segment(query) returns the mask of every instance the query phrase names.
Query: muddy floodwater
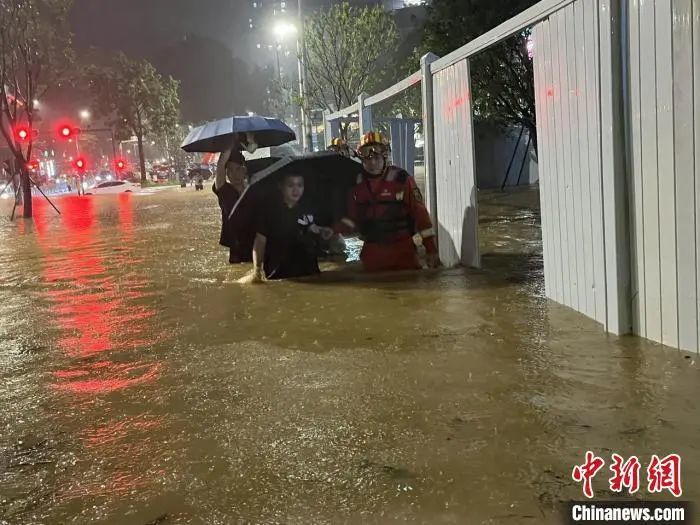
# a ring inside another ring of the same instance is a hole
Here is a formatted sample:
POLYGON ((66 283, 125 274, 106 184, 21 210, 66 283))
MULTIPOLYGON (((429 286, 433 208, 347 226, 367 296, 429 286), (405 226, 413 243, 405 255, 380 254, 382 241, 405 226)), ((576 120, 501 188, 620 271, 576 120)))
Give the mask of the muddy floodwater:
MULTIPOLYGON (((245 286, 235 282, 250 268, 227 265, 227 252, 217 245, 220 215, 209 187, 203 193, 174 187, 154 194, 56 198, 62 217, 37 199, 35 222, 9 222, 9 202, 0 201, 0 524, 57 524, 410 523, 560 523, 560 502, 582 498, 581 486, 573 482, 571 472, 590 449, 609 462, 611 452, 641 458, 643 487, 635 497, 647 500, 646 467, 651 455, 681 454, 684 501, 700 497, 700 375, 695 356, 628 337, 608 336, 597 323, 545 299, 536 191, 481 193, 483 270, 452 269, 367 277, 353 265, 324 264, 325 273, 316 280, 245 286)), ((608 465, 592 483, 597 498, 610 499, 608 465)), ((673 499, 667 492, 650 499, 673 499)))

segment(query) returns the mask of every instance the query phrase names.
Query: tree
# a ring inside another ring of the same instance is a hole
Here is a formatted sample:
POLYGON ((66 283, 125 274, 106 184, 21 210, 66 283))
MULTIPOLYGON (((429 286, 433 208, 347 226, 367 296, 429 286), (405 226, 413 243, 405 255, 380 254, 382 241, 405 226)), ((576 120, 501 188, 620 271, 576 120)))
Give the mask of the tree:
POLYGON ((189 129, 183 124, 175 124, 175 126, 160 130, 155 140, 156 144, 160 150, 164 152, 169 162, 181 167, 188 162, 189 155, 180 146, 186 137, 189 129))
POLYGON ((282 120, 294 119, 296 110, 299 102, 298 92, 295 88, 293 80, 283 74, 280 78, 276 78, 271 80, 267 89, 268 97, 265 102, 264 107, 266 114, 273 116, 282 120))
MULTIPOLYGON (((342 3, 316 13, 307 20, 304 33, 306 52, 307 99, 302 102, 308 110, 325 109, 333 112, 355 103, 362 92, 370 92, 382 84, 387 73, 393 71, 392 64, 398 39, 398 33, 392 15, 379 7, 356 8, 347 3, 342 3)), ((346 138, 348 127, 342 126, 341 132, 346 138)))
MULTIPOLYGON (((536 135, 533 66, 526 47, 529 32, 525 31, 510 38, 470 59, 475 120, 488 120, 501 124, 513 124, 524 125, 531 134, 536 149, 536 135)), ((495 2, 491 0, 434 0, 428 8, 428 20, 426 24, 422 46, 423 51, 429 51, 442 56, 465 44, 536 3, 538 0, 510 0, 506 2, 495 2)), ((411 65, 417 68, 417 53, 411 65)))
POLYGON ((146 183, 146 171, 144 149, 144 138, 151 133, 155 138, 175 128, 179 119, 179 83, 171 77, 163 78, 147 60, 131 60, 122 53, 117 53, 108 65, 94 65, 88 69, 89 84, 97 114, 109 121, 120 138, 136 137, 138 145, 141 176, 142 183, 146 183))
POLYGON ((58 85, 70 69, 73 57, 70 32, 68 28, 67 15, 73 0, 0 0, 0 131, 14 159, 15 169, 19 170, 24 204, 22 213, 26 219, 32 216, 31 184, 27 164, 31 160, 34 140, 33 126, 37 119, 37 112, 34 101, 43 97, 49 88, 58 85), (21 128, 29 133, 23 140, 16 133, 21 128))

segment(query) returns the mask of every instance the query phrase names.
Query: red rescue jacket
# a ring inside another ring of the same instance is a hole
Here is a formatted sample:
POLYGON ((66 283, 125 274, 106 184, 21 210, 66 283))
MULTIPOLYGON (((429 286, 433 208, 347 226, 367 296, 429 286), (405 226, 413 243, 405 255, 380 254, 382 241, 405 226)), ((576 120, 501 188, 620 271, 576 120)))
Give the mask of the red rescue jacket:
POLYGON ((388 166, 382 177, 373 179, 360 174, 356 185, 351 193, 348 205, 348 216, 342 220, 336 229, 341 233, 350 233, 356 230, 366 243, 388 244, 411 238, 417 233, 422 236, 427 252, 436 252, 432 223, 420 192, 413 177, 404 170, 394 166, 388 166))

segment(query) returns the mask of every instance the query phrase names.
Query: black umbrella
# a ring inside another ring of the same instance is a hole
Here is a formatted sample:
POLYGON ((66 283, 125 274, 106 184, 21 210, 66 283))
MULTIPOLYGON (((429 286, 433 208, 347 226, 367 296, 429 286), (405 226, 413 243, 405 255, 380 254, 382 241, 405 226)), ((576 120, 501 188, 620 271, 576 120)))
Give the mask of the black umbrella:
POLYGON ((237 135, 241 144, 246 144, 248 140, 247 135, 251 133, 256 144, 260 147, 277 146, 296 139, 295 133, 283 122, 277 119, 257 116, 234 116, 205 124, 193 129, 182 143, 181 148, 187 152, 222 152, 231 146, 233 139, 237 135))
POLYGON ((281 157, 263 157, 261 158, 253 159, 245 161, 245 164, 249 178, 251 179, 259 172, 275 164, 281 160, 281 157))
POLYGON ((249 184, 232 210, 229 218, 242 225, 247 224, 253 229, 253 219, 273 199, 279 198, 277 185, 288 173, 304 176, 305 187, 303 201, 313 211, 319 225, 330 225, 345 215, 348 195, 352 187, 356 184, 358 175, 361 171, 361 166, 358 162, 334 152, 325 151, 281 158, 270 165, 264 167, 256 163, 265 161, 270 163, 270 159, 256 159, 245 163, 252 174, 249 184))

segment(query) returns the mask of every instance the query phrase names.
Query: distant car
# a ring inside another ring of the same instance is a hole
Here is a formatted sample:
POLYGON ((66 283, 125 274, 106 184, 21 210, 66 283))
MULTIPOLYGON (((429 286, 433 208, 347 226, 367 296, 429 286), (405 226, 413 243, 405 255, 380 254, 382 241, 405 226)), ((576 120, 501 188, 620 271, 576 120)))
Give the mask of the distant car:
POLYGON ((86 193, 91 194, 111 194, 133 192, 140 190, 140 185, 127 181, 107 181, 99 184, 93 188, 89 189, 86 193))

